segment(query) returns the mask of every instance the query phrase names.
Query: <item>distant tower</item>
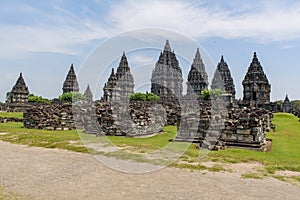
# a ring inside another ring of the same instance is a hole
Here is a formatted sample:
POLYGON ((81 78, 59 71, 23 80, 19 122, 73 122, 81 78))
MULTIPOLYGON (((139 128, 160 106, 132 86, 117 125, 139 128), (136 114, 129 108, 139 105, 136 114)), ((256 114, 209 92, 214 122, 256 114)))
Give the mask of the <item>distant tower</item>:
POLYGON ((182 75, 182 71, 179 65, 179 63, 174 52, 171 51, 171 48, 168 40, 167 40, 163 51, 160 55, 158 60, 152 73, 151 82, 151 92, 159 96, 162 101, 165 102, 174 101, 172 100, 180 99, 182 96, 182 86, 183 80, 182 75))
POLYGON ((208 77, 205 68, 205 66, 202 60, 199 50, 199 48, 197 48, 196 54, 192 64, 188 75, 187 84, 187 93, 188 95, 194 93, 198 95, 200 95, 202 90, 204 90, 208 88, 208 77))
POLYGON ((90 102, 94 101, 93 100, 93 95, 89 86, 90 85, 88 85, 84 93, 84 97, 85 96, 87 101, 90 102))
POLYGON ((130 71, 130 66, 129 68, 127 58, 124 51, 118 67, 117 69, 116 76, 117 82, 116 86, 120 97, 122 99, 129 99, 129 96, 134 93, 134 81, 133 76, 130 71))
POLYGON ((103 101, 105 102, 109 102, 113 99, 115 98, 115 92, 114 92, 116 85, 116 77, 114 72, 114 68, 112 68, 112 71, 110 77, 108 79, 107 83, 105 83, 103 90, 103 101))
POLYGON ((252 62, 249 67, 244 79, 242 83, 243 85, 243 99, 244 103, 251 105, 257 105, 257 106, 269 104, 270 102, 270 98, 271 86, 269 82, 257 57, 256 52, 254 52, 254 54, 252 62))
POLYGON ((63 84, 63 95, 64 93, 75 92, 79 92, 79 86, 76 76, 74 69, 74 68, 73 64, 72 64, 68 73, 66 79, 63 84))
POLYGON ((292 103, 290 101, 288 97, 288 95, 286 95, 285 100, 284 99, 282 110, 283 108, 283 112, 287 112, 287 113, 291 112, 293 107, 292 108, 292 103))
POLYGON ((232 95, 232 98, 235 98, 235 94, 236 94, 234 82, 230 72, 229 68, 227 64, 224 60, 223 55, 221 57, 221 61, 219 62, 216 70, 215 71, 214 76, 212 82, 211 89, 219 89, 228 93, 232 95))
POLYGON ((114 72, 114 68, 112 68, 112 71, 110 76, 107 82, 104 86, 103 91, 104 92, 103 99, 104 102, 110 102, 115 100, 126 99, 124 100, 129 99, 129 97, 134 91, 134 80, 129 68, 127 59, 125 53, 123 53, 123 54, 118 67, 116 73, 114 72))
POLYGON ((9 94, 7 101, 7 103, 12 103, 10 104, 19 103, 27 103, 28 101, 29 92, 28 87, 27 87, 23 78, 22 74, 21 72, 17 80, 17 81, 13 87, 10 93, 9 94))

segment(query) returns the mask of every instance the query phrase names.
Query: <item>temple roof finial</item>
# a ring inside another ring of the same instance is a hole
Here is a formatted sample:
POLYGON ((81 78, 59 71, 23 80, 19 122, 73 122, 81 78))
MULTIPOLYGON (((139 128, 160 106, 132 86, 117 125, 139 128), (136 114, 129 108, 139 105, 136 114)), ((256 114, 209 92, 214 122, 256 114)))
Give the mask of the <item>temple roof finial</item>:
POLYGON ((224 58, 222 54, 221 57, 221 63, 224 63, 224 58))
POLYGON ((166 44, 165 45, 164 50, 167 51, 171 52, 171 48, 170 45, 169 40, 166 40, 166 44))

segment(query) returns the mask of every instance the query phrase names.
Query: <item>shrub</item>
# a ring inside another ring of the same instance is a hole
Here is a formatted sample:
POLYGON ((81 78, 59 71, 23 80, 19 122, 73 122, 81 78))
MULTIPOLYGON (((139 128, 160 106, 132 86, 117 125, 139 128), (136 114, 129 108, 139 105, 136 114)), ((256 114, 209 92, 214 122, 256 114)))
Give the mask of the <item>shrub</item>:
POLYGON ((210 98, 216 98, 225 92, 219 89, 210 89, 212 90, 205 89, 207 90, 203 90, 202 89, 201 94, 202 99, 207 100, 210 98))
POLYGON ((86 100, 86 97, 82 94, 78 92, 71 92, 69 93, 65 93, 59 96, 59 100, 67 102, 75 102, 83 100, 86 100))
POLYGON ((49 104, 52 102, 48 99, 44 98, 40 96, 36 96, 31 94, 28 98, 28 102, 35 103, 42 103, 49 104))
POLYGON ((159 100, 159 96, 156 95, 152 93, 147 93, 149 92, 144 93, 138 92, 139 93, 135 93, 131 95, 130 96, 130 100, 133 101, 154 101, 159 100))

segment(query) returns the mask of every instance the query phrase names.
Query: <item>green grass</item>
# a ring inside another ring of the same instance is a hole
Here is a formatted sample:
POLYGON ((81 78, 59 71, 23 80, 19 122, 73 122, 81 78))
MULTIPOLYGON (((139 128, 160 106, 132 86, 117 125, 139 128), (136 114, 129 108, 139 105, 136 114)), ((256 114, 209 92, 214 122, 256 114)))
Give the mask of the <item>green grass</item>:
POLYGON ((17 118, 22 119, 23 117, 23 113, 21 112, 0 112, 0 117, 7 118, 17 118))
POLYGON ((162 148, 166 146, 171 143, 169 140, 174 139, 176 135, 177 129, 176 131, 176 127, 172 126, 167 126, 163 128, 163 132, 165 132, 165 134, 159 134, 152 137, 144 138, 135 138, 115 136, 108 136, 107 139, 113 144, 120 147, 130 146, 131 147, 139 150, 143 149, 147 151, 150 150, 157 150, 162 148))
POLYGON ((80 143, 79 136, 76 130, 64 131, 51 131, 43 130, 29 129, 23 128, 23 124, 21 123, 9 122, 11 123, 0 123, 0 132, 9 134, 0 134, 0 140, 17 144, 24 144, 30 146, 42 147, 49 148, 57 148, 69 150, 77 152, 88 153, 87 149, 80 143))

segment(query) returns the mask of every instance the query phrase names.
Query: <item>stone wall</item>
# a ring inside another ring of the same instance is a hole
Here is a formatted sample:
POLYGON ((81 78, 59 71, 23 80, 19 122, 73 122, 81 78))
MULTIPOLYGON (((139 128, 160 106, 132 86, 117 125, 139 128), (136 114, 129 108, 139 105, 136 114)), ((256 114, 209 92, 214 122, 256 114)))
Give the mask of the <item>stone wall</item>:
MULTIPOLYGON (((81 102, 74 105, 57 104, 33 106, 24 115, 24 127, 31 128, 53 130, 61 130, 82 129, 87 133, 99 135, 110 135, 136 137, 141 137, 158 133, 167 122, 168 113, 163 105, 158 102, 144 102, 132 101, 134 102, 112 103, 99 103, 92 105, 86 102, 81 102)), ((187 98, 183 99, 182 104, 181 113, 175 113, 179 120, 177 121, 178 133, 174 141, 183 141, 199 143, 201 148, 216 149, 227 147, 239 147, 258 150, 263 150, 266 140, 265 132, 270 130, 272 114, 266 110, 234 107, 230 100, 225 97, 212 100, 199 102, 193 98, 187 98)))
POLYGON ((68 104, 53 104, 49 105, 41 105, 33 106, 27 110, 24 114, 24 127, 29 128, 41 129, 52 130, 69 130, 76 129, 72 112, 72 105, 68 104))
POLYGON ((104 135, 114 135, 134 137, 143 136, 159 133, 164 125, 166 124, 166 115, 162 106, 161 106, 155 102, 142 102, 134 101, 121 104, 119 102, 111 103, 99 103, 96 105, 89 105, 85 104, 77 105, 74 107, 76 122, 81 120, 84 130, 89 133, 104 135))
POLYGON ((96 105, 92 105, 86 102, 81 102, 74 105, 58 104, 33 106, 24 113, 24 126, 27 128, 54 130, 71 130, 76 128, 85 130, 88 133, 100 135, 120 135, 133 137, 149 135, 159 133, 164 125, 166 124, 166 114, 163 107, 155 102, 128 102, 124 104, 116 103, 112 104, 108 103, 97 103, 96 105))

